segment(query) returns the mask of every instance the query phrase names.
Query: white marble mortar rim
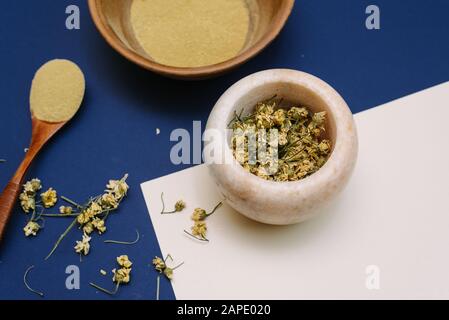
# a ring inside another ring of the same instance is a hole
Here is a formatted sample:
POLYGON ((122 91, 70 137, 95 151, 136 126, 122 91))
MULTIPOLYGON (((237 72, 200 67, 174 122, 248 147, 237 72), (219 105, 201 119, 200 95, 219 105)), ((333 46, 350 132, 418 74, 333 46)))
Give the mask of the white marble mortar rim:
MULTIPOLYGON (((336 140, 334 148, 329 158, 323 166, 315 173, 303 179, 297 181, 279 182, 266 180, 256 176, 246 171, 231 155, 232 159, 227 165, 217 165, 221 167, 225 166, 229 170, 234 170, 237 176, 243 176, 247 183, 256 186, 261 189, 269 188, 270 192, 274 194, 282 193, 286 187, 303 191, 325 185, 327 181, 334 179, 336 174, 339 174, 335 170, 341 162, 352 161, 352 150, 353 146, 344 142, 345 128, 352 126, 355 130, 355 125, 352 113, 344 100, 337 91, 324 81, 308 73, 296 70, 286 69, 270 69, 251 74, 243 78, 234 84, 224 92, 215 105, 210 114, 207 122, 206 129, 214 129, 223 130, 227 129, 226 119, 228 119, 229 114, 235 110, 234 103, 247 94, 246 93, 255 88, 269 83, 288 82, 306 87, 317 94, 324 101, 325 101, 335 120, 336 134, 336 140)), ((227 145, 228 157, 231 150, 229 145, 227 145)), ((204 162, 208 163, 208 156, 206 153, 204 162)), ((357 137, 355 132, 353 139, 355 139, 357 145, 357 137)), ((215 165, 210 165, 216 169, 215 165)))

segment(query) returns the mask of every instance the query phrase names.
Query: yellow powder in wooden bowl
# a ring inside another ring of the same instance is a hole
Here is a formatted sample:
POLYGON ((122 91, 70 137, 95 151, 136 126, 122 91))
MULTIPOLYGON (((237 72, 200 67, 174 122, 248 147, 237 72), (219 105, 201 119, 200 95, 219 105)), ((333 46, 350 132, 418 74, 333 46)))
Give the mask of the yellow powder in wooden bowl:
POLYGON ((48 122, 62 122, 70 120, 78 110, 81 104, 84 95, 85 87, 85 81, 83 73, 77 65, 69 60, 56 59, 48 62, 41 66, 34 76, 30 96, 30 106, 32 115, 37 119, 48 122))
POLYGON ((133 31, 137 40, 144 51, 155 61, 165 65, 177 67, 198 67, 210 65, 225 61, 237 55, 245 45, 250 23, 249 11, 245 0, 134 0, 131 7, 130 18, 133 31))

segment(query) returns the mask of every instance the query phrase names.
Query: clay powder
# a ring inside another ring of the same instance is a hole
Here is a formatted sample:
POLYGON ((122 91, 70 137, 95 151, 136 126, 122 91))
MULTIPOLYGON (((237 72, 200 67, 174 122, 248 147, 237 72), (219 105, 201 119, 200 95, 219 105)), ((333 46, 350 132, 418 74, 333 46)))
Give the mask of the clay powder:
POLYGON ((155 61, 165 65, 179 67, 197 67, 210 65, 225 61, 237 55, 245 45, 250 22, 249 11, 245 1, 240 0, 134 0, 131 7, 131 24, 136 38, 143 50, 155 61))
POLYGON ((56 59, 48 62, 41 66, 34 76, 30 96, 30 102, 31 112, 33 116, 40 120, 48 122, 62 122, 70 120, 78 110, 81 104, 84 95, 85 87, 85 81, 83 73, 75 63, 67 60, 56 59))

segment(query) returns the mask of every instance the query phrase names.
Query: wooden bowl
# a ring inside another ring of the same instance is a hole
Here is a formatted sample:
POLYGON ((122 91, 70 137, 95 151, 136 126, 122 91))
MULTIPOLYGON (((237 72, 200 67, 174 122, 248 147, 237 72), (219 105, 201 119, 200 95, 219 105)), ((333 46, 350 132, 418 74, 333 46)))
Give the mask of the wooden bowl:
POLYGON ((133 0, 88 0, 91 15, 95 24, 102 35, 113 48, 126 58, 144 68, 168 77, 182 79, 201 79, 216 76, 237 67, 256 55, 275 39, 288 19, 294 4, 294 0, 246 0, 250 14, 250 26, 245 45, 238 55, 226 61, 216 64, 199 67, 174 67, 161 64, 154 61, 143 51, 136 39, 130 23, 130 8, 133 0))

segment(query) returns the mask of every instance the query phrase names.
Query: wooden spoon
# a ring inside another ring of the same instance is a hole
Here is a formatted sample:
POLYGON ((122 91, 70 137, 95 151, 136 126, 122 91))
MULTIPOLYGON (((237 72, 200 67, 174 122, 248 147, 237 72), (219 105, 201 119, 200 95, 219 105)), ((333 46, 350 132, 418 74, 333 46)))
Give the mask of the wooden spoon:
MULTIPOLYGON (((79 67, 71 61, 57 59, 49 61, 45 64, 37 71, 32 84, 30 98, 30 105, 32 117, 32 135, 30 145, 25 157, 12 178, 7 185, 0 196, 0 240, 3 238, 4 232, 14 206, 16 200, 20 192, 23 180, 28 168, 33 160, 47 141, 73 117, 79 108, 84 96, 85 86, 85 82, 83 74, 79 67)), ((40 195, 36 194, 36 201, 40 195)))

